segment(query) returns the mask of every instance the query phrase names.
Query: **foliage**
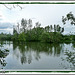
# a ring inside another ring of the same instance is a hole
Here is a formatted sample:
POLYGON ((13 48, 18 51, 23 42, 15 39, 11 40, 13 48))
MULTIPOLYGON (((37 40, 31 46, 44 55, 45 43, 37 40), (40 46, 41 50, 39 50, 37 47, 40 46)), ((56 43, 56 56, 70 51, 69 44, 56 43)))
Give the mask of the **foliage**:
POLYGON ((58 43, 59 42, 63 42, 63 38, 62 34, 58 32, 54 32, 53 37, 53 42, 58 43))
POLYGON ((55 42, 53 43, 63 42, 63 38, 61 34, 56 32, 50 32, 46 33, 46 32, 42 34, 41 37, 41 41, 44 42, 53 42, 51 43, 55 42))
POLYGON ((75 40, 75 36, 74 34, 72 39, 73 39, 74 42, 75 40))
POLYGON ((40 38, 42 42, 50 42, 50 38, 49 33, 45 32, 43 33, 42 34, 40 38))
MULTIPOLYGON (((68 64, 69 69, 70 67, 72 71, 74 69, 75 71, 75 51, 71 51, 67 50, 66 51, 65 53, 66 57, 61 59, 64 61, 66 61, 71 65, 69 66, 68 64)), ((67 68, 67 67, 66 66, 66 68, 67 68)))
POLYGON ((69 35, 64 35, 64 42, 71 42, 72 41, 72 37, 69 35))
POLYGON ((19 34, 18 39, 18 40, 24 42, 22 41, 26 41, 25 37, 25 33, 23 32, 19 34))
POLYGON ((11 40, 12 36, 9 32, 9 34, 5 34, 1 33, 0 36, 0 40, 11 40))
POLYGON ((17 41, 18 39, 18 34, 16 33, 14 33, 12 37, 13 42, 14 41, 17 41))
POLYGON ((26 32, 27 22, 28 21, 23 19, 25 18, 22 18, 21 23, 22 28, 24 31, 25 32, 26 32))
MULTIPOLYGON (((4 58, 9 54, 9 50, 7 49, 1 50, 0 48, 0 63, 3 67, 6 66, 7 63, 6 62, 4 58)), ((0 68, 1 68, 1 67, 0 66, 0 68)))
POLYGON ((72 25, 75 25, 75 18, 73 14, 71 13, 73 12, 69 12, 66 16, 67 17, 62 16, 62 20, 63 24, 66 24, 66 21, 70 21, 71 26, 72 25))

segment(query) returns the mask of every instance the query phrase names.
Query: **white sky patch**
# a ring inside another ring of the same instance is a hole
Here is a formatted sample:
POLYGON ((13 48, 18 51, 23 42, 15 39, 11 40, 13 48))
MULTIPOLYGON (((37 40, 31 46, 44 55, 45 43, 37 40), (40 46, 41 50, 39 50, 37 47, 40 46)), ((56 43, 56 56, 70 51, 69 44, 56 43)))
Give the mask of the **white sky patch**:
POLYGON ((0 20, 1 22, 4 18, 4 17, 1 11, 0 12, 0 20))
POLYGON ((3 13, 4 8, 5 9, 1 3, 0 8, 0 16, 1 14, 0 20, 1 18, 0 22, 3 22, 5 18, 4 14, 3 13))
POLYGON ((70 25, 66 25, 64 26, 62 23, 62 16, 64 16, 68 13, 72 11, 74 15, 75 13, 75 5, 73 4, 20 4, 22 5, 19 5, 23 7, 22 11, 19 7, 18 8, 16 4, 14 7, 15 7, 14 9, 13 6, 10 4, 6 4, 7 7, 9 7, 7 8, 4 6, 5 5, 0 5, 0 14, 3 16, 1 17, 0 18, 1 19, 0 22, 6 22, 4 23, 8 22, 13 23, 13 26, 15 24, 16 26, 18 21, 20 23, 22 18, 26 19, 29 20, 27 19, 32 19, 33 23, 33 27, 35 24, 35 22, 39 21, 40 22, 42 27, 44 27, 48 25, 52 25, 56 24, 57 25, 58 24, 63 27, 65 27, 65 34, 67 32, 73 31, 75 30, 70 27, 73 27, 69 24, 70 25), (11 10, 8 9, 9 8, 12 8, 11 10))

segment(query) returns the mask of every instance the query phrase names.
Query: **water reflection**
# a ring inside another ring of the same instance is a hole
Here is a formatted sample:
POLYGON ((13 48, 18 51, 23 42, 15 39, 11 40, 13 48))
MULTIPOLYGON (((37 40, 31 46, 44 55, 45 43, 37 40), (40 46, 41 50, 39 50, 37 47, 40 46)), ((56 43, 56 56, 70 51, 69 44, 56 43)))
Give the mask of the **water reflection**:
POLYGON ((0 69, 4 69, 2 68, 5 67, 7 63, 6 62, 4 58, 7 58, 5 57, 9 54, 9 50, 6 50, 8 49, 2 50, 0 48, 0 69))
POLYGON ((74 48, 75 48, 75 42, 72 43, 74 48))
POLYGON ((69 63, 73 63, 72 64, 75 69, 75 52, 68 51, 64 54, 68 56, 66 58, 69 63))
POLYGON ((1 57, 0 62, 0 68, 7 69, 19 69, 17 68, 21 69, 19 68, 24 69, 31 69, 29 68, 35 69, 33 68, 42 69, 47 69, 45 68, 50 69, 68 69, 72 70, 70 69, 75 69, 75 50, 74 45, 75 45, 74 43, 66 44, 65 43, 59 44, 61 43, 53 44, 55 43, 51 44, 47 43, 31 42, 21 43, 9 41, 0 41, 1 44, 0 45, 1 50, 0 51, 3 51, 1 52, 0 53, 0 59, 1 57), (7 48, 11 51, 10 52, 6 52, 5 49, 5 48, 7 48), (62 56, 62 61, 61 59, 62 56), (34 64, 34 68, 33 66, 34 64), (40 65, 42 66, 39 66, 40 65))
MULTIPOLYGON (((66 50, 64 55, 66 56, 64 57, 62 57, 62 61, 66 62, 67 64, 68 65, 64 65, 65 69, 71 68, 69 69, 74 70, 75 70, 75 51, 66 50)), ((64 64, 63 62, 62 65, 64 64)))
POLYGON ((13 42, 13 50, 14 54, 17 58, 18 60, 20 57, 21 63, 21 64, 25 64, 26 63, 30 64, 34 58, 35 59, 38 61, 41 59, 41 56, 44 52, 44 54, 50 56, 48 55, 55 57, 60 57, 58 56, 62 55, 63 51, 63 45, 65 44, 52 44, 46 43, 42 43, 36 42, 38 43, 33 42, 29 43, 30 42, 23 44, 24 43, 13 42))

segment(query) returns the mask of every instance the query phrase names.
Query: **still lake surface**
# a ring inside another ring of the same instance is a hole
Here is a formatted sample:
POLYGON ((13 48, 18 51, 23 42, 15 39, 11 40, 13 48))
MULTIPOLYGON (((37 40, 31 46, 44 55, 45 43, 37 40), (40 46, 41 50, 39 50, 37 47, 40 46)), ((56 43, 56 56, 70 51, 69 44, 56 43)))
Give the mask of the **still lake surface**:
MULTIPOLYGON (((3 59, 5 60, 7 64, 4 66, 3 67, 0 63, 1 68, 0 66, 0 69, 3 68, 3 70, 34 70, 32 71, 37 70, 54 70, 52 71, 57 70, 75 70, 75 58, 73 59, 68 59, 71 58, 71 56, 71 54, 69 58, 69 54, 65 54, 66 50, 68 52, 75 52, 75 44, 71 43, 67 44, 66 43, 56 44, 43 43, 35 42, 28 42, 24 44, 20 43, 16 43, 11 41, 3 41, 2 44, 4 46, 0 47, 1 50, 6 49, 10 50, 9 51, 9 53, 6 58, 3 59)), ((72 54, 72 58, 73 57, 75 57, 75 53, 73 56, 72 54)))

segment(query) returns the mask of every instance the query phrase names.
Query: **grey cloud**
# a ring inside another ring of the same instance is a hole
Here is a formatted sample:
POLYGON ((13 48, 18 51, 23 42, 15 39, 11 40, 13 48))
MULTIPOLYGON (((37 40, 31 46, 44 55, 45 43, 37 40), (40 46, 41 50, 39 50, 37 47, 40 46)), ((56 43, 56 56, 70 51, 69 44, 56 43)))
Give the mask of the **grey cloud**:
POLYGON ((12 28, 14 26, 10 23, 6 22, 4 23, 0 23, 0 29, 12 28))

